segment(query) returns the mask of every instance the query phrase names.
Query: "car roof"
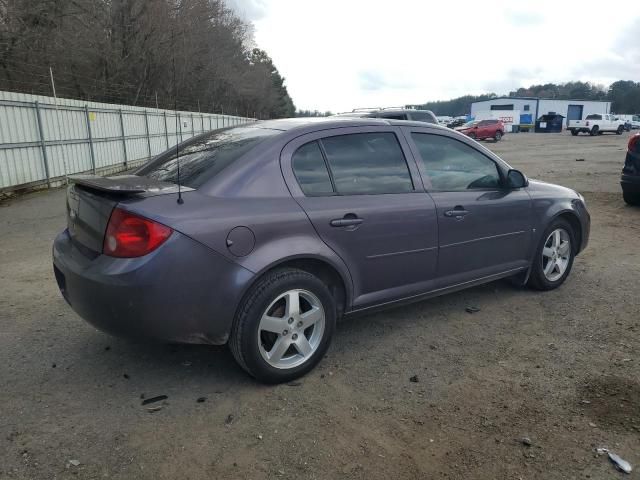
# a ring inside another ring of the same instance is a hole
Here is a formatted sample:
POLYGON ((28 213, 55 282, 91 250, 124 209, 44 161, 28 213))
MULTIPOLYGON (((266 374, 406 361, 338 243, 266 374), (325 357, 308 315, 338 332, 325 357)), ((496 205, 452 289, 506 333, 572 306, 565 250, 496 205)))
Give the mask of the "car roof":
POLYGON ((244 126, 250 128, 260 128, 284 131, 301 130, 308 130, 310 131, 344 127, 377 126, 386 126, 384 125, 399 126, 430 127, 451 131, 445 127, 436 124, 419 121, 399 120, 381 118, 363 117, 333 116, 331 117, 304 117, 273 120, 259 121, 253 124, 244 126))

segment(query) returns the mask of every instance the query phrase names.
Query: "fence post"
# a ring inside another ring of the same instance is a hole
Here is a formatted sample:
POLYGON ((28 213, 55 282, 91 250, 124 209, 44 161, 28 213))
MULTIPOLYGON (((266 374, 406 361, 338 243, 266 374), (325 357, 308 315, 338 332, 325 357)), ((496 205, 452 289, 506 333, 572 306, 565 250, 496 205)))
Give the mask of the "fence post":
POLYGON ((192 137, 195 136, 194 122, 194 118, 192 113, 191 116, 192 132, 192 137))
POLYGON ((88 105, 85 105, 85 114, 88 139, 90 150, 90 154, 92 170, 95 176, 96 172, 96 164, 94 148, 92 137, 91 123, 89 114, 88 105))
POLYGON ((34 104, 36 112, 37 122, 40 142, 43 158, 44 167, 46 178, 48 188, 51 188, 51 182, 50 173, 45 141, 40 109, 38 101, 35 101, 34 104))
POLYGON ((124 169, 126 170, 127 168, 128 160, 126 142, 124 126, 123 119, 122 109, 119 109, 119 113, 121 129, 124 157, 124 169))
POLYGON ((150 140, 150 135, 148 119, 148 113, 146 109, 144 112, 146 130, 146 134, 148 147, 148 155, 150 159, 152 155, 150 140))
MULTIPOLYGON (((182 123, 181 120, 180 115, 177 111, 176 113, 177 123, 179 125, 179 133, 180 143, 184 142, 183 141, 182 123)), ((176 136, 177 134, 178 132, 176 132, 176 136)))
POLYGON ((204 128, 204 117, 201 113, 201 133, 204 133, 205 129, 204 128))
POLYGON ((168 132, 167 125, 166 112, 163 112, 164 122, 165 137, 166 143, 166 147, 167 151, 169 149, 169 145, 168 132))

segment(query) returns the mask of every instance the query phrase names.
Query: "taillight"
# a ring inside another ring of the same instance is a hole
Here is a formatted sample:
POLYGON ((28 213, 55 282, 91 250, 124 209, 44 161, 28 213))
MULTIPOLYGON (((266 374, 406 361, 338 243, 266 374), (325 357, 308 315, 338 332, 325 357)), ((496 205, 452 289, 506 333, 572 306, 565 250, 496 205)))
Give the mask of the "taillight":
POLYGON ((640 133, 638 133, 630 137, 630 139, 628 143, 628 151, 634 153, 639 153, 640 151, 640 133))
POLYGON ((169 238, 173 230, 166 226, 116 207, 110 217, 103 244, 103 253, 109 256, 125 258, 138 257, 148 254, 157 248, 169 238))

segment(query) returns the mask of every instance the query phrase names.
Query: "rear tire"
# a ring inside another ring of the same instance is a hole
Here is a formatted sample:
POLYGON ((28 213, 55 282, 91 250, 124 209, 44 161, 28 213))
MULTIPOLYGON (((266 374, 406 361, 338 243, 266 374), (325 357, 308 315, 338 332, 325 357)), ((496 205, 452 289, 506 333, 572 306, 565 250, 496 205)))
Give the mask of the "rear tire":
POLYGON ((599 127, 596 125, 591 129, 590 134, 592 136, 598 135, 599 133, 599 127))
POLYGON ((501 140, 502 136, 502 132, 498 130, 495 134, 494 137, 495 142, 497 142, 501 140))
POLYGON ((565 219, 557 218, 545 229, 535 253, 528 284, 532 288, 543 291, 555 289, 564 283, 571 270, 575 255, 575 234, 572 227, 565 219))
POLYGON ((640 193, 636 193, 628 192, 623 190, 623 198, 625 202, 626 203, 631 206, 640 206, 640 193))
POLYGON ((328 288, 320 279, 305 271, 288 268, 266 273, 248 292, 238 310, 230 335, 229 344, 232 354, 241 367, 260 382, 272 384, 291 381, 309 372, 323 357, 329 347, 336 325, 336 308, 335 301, 328 288))
POLYGON ((571 133, 573 136, 577 136, 579 132, 579 131, 575 129, 571 129, 571 133))

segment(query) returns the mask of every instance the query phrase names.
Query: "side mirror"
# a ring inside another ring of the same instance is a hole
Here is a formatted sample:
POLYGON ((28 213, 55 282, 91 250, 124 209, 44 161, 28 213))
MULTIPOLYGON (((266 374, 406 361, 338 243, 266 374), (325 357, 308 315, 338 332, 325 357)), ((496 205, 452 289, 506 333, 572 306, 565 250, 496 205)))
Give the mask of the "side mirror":
POLYGON ((525 175, 521 172, 514 169, 508 170, 507 179, 507 184, 508 188, 516 189, 521 188, 527 187, 529 183, 525 175))

